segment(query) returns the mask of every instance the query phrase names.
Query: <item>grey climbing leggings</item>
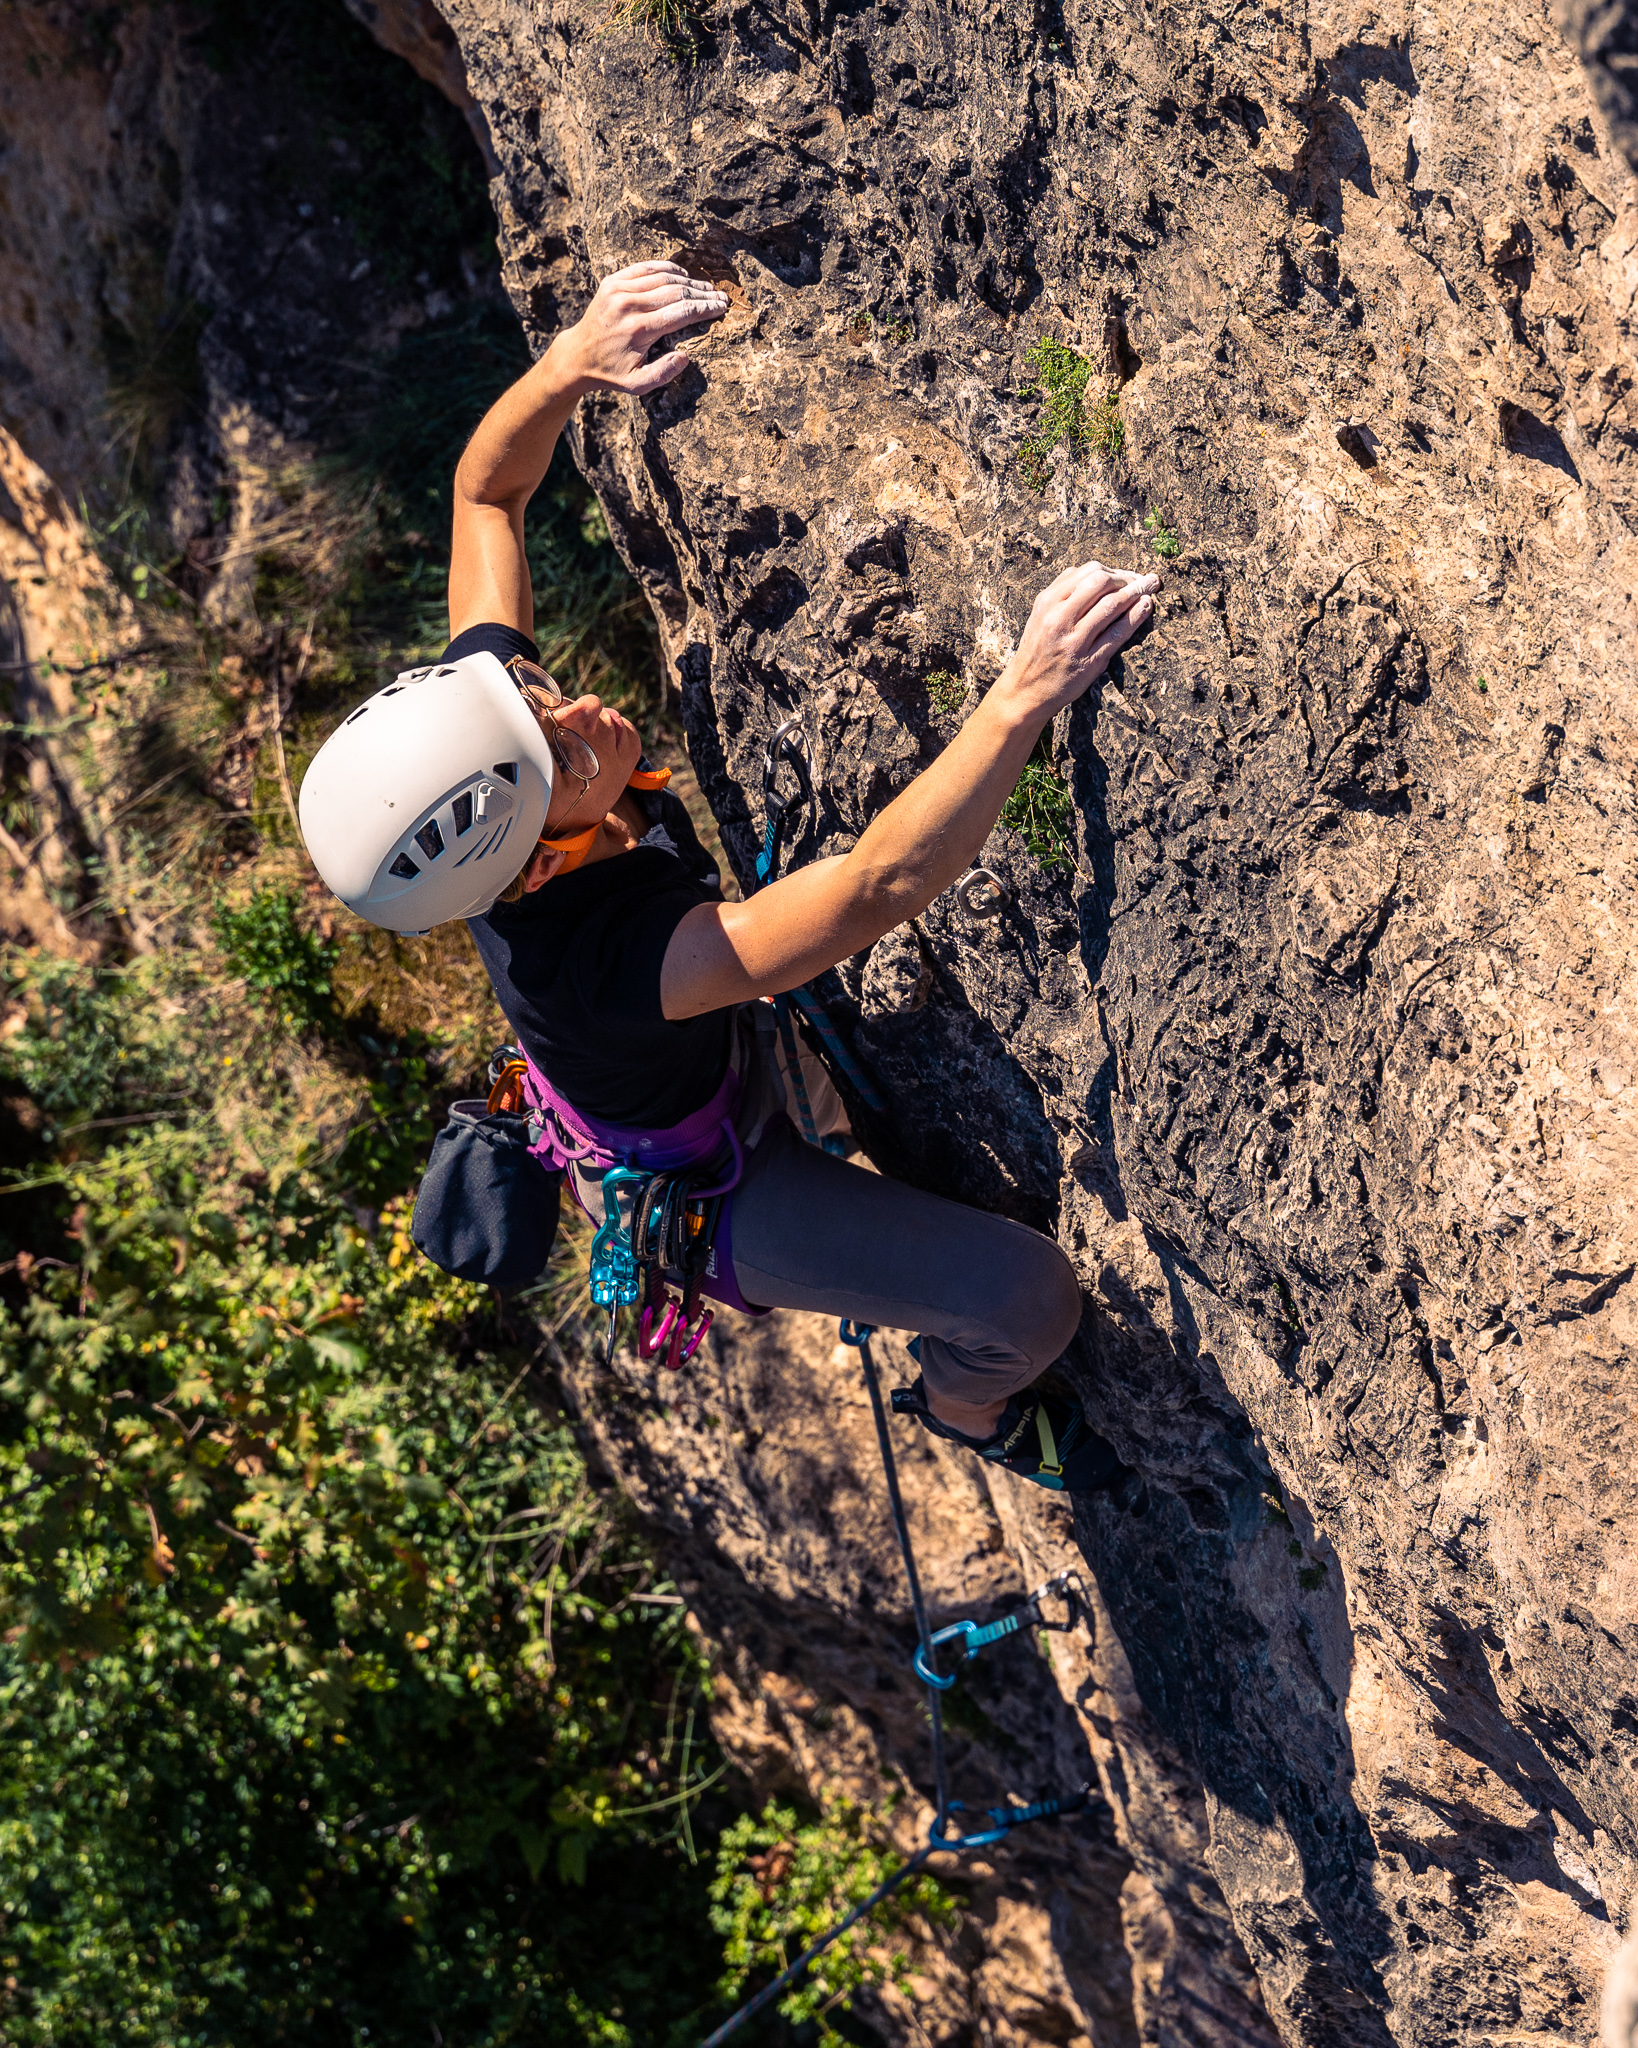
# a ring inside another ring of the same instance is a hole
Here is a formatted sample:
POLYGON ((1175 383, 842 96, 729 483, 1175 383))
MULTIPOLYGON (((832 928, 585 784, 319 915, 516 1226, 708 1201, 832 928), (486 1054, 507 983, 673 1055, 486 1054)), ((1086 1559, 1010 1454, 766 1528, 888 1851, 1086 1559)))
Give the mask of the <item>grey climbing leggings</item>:
POLYGON ((746 1160, 744 1177, 732 1198, 727 1232, 735 1279, 747 1303, 805 1310, 919 1334, 923 1373, 929 1393, 976 1405, 1002 1398, 1028 1384, 1061 1355, 1077 1328, 1082 1296, 1071 1266, 1055 1243, 1023 1225, 905 1186, 807 1145, 784 1117, 773 1118, 746 1160))

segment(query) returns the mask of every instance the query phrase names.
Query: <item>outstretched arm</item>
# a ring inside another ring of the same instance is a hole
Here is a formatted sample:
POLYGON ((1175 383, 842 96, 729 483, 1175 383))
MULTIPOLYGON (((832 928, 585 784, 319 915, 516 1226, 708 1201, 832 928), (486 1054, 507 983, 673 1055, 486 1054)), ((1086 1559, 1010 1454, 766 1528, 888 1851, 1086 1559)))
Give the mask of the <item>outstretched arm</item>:
POLYGON ((533 633, 533 604, 524 546, 524 509, 547 472, 563 427, 581 397, 599 388, 644 395, 670 383, 690 360, 679 348, 650 363, 644 360, 655 342, 684 328, 719 318, 728 309, 726 295, 670 262, 643 262, 606 277, 581 320, 557 336, 542 358, 494 404, 474 434, 456 470, 449 591, 450 637, 477 623, 502 623, 533 633))
POLYGON ((850 853, 812 864, 741 903, 699 905, 680 920, 664 958, 661 981, 662 1012, 674 1020, 799 986, 917 914, 972 864, 1049 719, 1083 693, 1151 614, 1158 577, 1110 570, 1095 562, 1066 572, 1038 596, 1015 656, 946 750, 870 824, 850 853))

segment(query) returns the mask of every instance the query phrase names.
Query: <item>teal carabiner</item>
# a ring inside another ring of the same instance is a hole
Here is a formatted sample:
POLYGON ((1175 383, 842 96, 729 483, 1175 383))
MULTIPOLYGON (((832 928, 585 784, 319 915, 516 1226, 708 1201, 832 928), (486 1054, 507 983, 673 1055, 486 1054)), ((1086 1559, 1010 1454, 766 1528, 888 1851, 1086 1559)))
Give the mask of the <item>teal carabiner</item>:
POLYGON ((956 1673, 945 1674, 937 1671, 928 1654, 947 1644, 958 1643, 963 1660, 976 1656, 980 1650, 1029 1626, 1052 1632, 1068 1632, 1076 1627, 1079 1615, 1088 1605, 1081 1580, 1073 1568, 1066 1568, 1029 1594, 1018 1607, 998 1621, 982 1626, 971 1620, 960 1620, 933 1633, 924 1648, 918 1647, 912 1659, 916 1676, 925 1684, 944 1692, 954 1685, 956 1673), (1050 1620, 1042 1611, 1041 1603, 1051 1595, 1064 1600, 1066 1617, 1061 1621, 1050 1620))
POLYGON ((626 1167, 615 1167, 603 1175, 602 1186, 605 1220, 593 1239, 590 1268, 590 1288, 593 1304, 608 1311, 635 1305, 641 1297, 641 1283, 631 1239, 631 1225, 623 1218, 620 1195, 624 1186, 644 1183, 652 1176, 626 1167))
POLYGON ((955 1851, 971 1850, 989 1846, 1001 1840, 1016 1827, 1034 1821, 1052 1818, 1069 1818, 1084 1812, 1091 1806, 1094 1795, 1089 1785, 1067 1796, 1042 1799, 1027 1805, 993 1807, 983 1810, 990 1826, 952 1835, 945 1832, 949 1817, 967 1811, 962 1802, 950 1801, 946 1815, 935 1819, 929 1831, 929 1843, 932 1848, 955 1851))
MULTIPOLYGON (((1027 1619, 1033 1618, 1028 1606, 984 1627, 970 1620, 960 1621, 937 1631, 931 1636, 929 1648, 934 1651, 945 1644, 960 1641, 962 1658, 972 1658, 981 1649, 1019 1630, 1027 1619)), ((913 1659, 914 1670, 921 1681, 942 1691, 950 1689, 956 1682, 956 1673, 941 1674, 929 1664, 922 1649, 918 1647, 913 1659)))

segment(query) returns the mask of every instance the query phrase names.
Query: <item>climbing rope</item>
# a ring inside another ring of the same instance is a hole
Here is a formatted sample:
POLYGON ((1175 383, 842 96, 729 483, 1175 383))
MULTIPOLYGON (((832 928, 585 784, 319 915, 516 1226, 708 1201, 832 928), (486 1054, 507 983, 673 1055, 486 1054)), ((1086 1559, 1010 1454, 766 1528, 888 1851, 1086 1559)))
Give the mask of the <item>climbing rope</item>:
POLYGON ((939 1851, 959 1852, 989 1846, 1025 1823, 1079 1813, 1090 1804, 1090 1788, 1020 1806, 1007 1805, 983 1810, 989 1826, 949 1834, 951 1818, 968 1810, 949 1796, 941 1696, 955 1678, 938 1670, 937 1647, 961 1637, 967 1656, 1034 1620, 1038 1626, 1062 1630, 1076 1626, 1079 1582, 1072 1572, 1061 1573, 1027 1598, 1015 1615, 983 1629, 967 1620, 935 1633, 931 1630, 903 1504, 877 1368, 870 1351, 871 1326, 842 1321, 840 1339, 859 1350, 885 1473, 893 1523, 909 1587, 918 1640, 913 1667, 925 1686, 933 1759, 935 1811, 927 1843, 704 2041, 700 2048, 718 2048, 799 1980, 817 1958, 914 1875, 939 1851), (1069 1619, 1055 1623, 1041 1618, 1040 1601, 1054 1591, 1065 1600, 1069 1619))

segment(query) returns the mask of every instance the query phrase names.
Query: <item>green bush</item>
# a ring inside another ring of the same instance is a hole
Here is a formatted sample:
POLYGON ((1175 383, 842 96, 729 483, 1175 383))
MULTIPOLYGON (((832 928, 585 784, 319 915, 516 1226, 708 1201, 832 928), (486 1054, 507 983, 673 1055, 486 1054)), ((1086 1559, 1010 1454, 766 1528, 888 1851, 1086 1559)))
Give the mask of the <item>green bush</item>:
POLYGON ((586 1470, 568 1430, 526 1390, 526 1361, 495 1340, 484 1293, 432 1270, 411 1248, 399 1206, 367 1237, 346 1205, 305 1175, 263 1194, 212 1175, 207 1139, 147 1135, 68 1173, 80 1256, 68 1267, 36 1266, 26 1301, 0 1321, 0 1967, 0 2036, 22 2048, 106 2043, 423 2042, 434 2011, 447 2041, 663 2042, 708 2000, 713 1962, 700 1885, 687 1883, 686 1816, 711 1771, 698 1713, 705 1670, 682 1626, 682 1605, 586 1470))
POLYGON ((327 1022, 333 1014, 332 978, 339 949, 336 943, 305 927, 298 920, 298 897, 290 890, 263 886, 241 909, 222 908, 212 922, 228 966, 294 1028, 312 1028, 327 1022))
MULTIPOLYGON (((744 1815, 722 1834, 711 1921, 725 1941, 724 2000, 738 2000, 754 1972, 778 1973, 893 1874, 905 1860, 872 1838, 871 1813, 839 1797, 813 1822, 801 1824, 795 1811, 769 1802, 760 1817, 744 1815)), ((938 1926, 954 1923, 956 1906, 933 1876, 925 1872, 910 1880, 827 1950, 777 2006, 791 2022, 815 2021, 823 2048, 843 2042, 827 2020, 831 2011, 849 2009, 853 1994, 864 1986, 903 1982, 909 1967, 907 1955, 882 1948, 883 1936, 903 1928, 914 1914, 938 1926)))
POLYGON ((1144 528, 1150 538, 1154 554, 1163 559, 1175 558, 1182 550, 1176 531, 1168 525, 1158 511, 1151 511, 1144 520, 1144 528))
POLYGON ((926 685, 930 709, 941 723, 950 723, 958 718, 967 696, 967 687, 963 679, 948 671, 934 671, 927 676, 926 685))
POLYGON ((3 963, 7 991, 21 1011, 17 1028, 0 1041, 0 1079, 24 1089, 49 1119, 47 1138, 104 1117, 116 1107, 137 1115, 163 1101, 184 1108, 187 1096, 177 1050, 181 1004, 167 1004, 152 962, 123 967, 98 967, 82 961, 14 951, 3 963))

